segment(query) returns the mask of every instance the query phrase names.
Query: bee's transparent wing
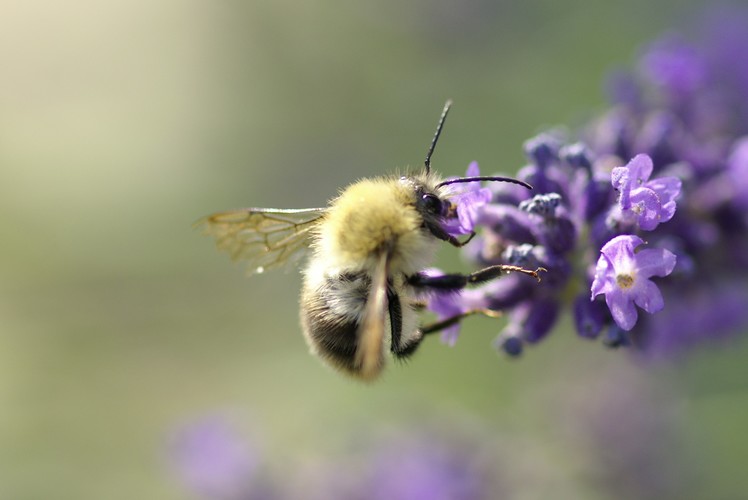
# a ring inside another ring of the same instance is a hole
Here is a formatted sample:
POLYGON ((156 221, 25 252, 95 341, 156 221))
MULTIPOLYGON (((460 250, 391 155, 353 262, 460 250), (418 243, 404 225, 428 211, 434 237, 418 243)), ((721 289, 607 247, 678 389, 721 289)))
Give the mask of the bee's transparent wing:
POLYGON ((219 250, 227 252, 233 260, 240 260, 248 263, 250 273, 258 273, 298 261, 309 246, 311 232, 320 221, 326 212, 326 208, 292 209, 247 208, 213 214, 198 221, 195 225, 204 227, 204 232, 214 237, 219 250))

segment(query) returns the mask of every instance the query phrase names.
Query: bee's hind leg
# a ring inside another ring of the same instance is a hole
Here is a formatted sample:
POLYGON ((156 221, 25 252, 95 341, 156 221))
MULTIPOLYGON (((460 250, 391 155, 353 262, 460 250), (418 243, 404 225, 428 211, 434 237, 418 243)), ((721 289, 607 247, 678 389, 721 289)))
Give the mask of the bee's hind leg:
POLYGON ((410 358, 416 351, 420 345, 424 337, 422 335, 418 337, 413 339, 409 343, 405 344, 392 345, 392 353, 394 357, 400 360, 404 360, 410 358))
POLYGON ((464 318, 476 314, 481 314, 488 317, 497 318, 503 314, 499 311, 488 309, 473 309, 447 318, 421 327, 420 331, 425 335, 437 332, 454 325, 460 322, 464 318))
MULTIPOLYGON (((419 329, 416 335, 410 335, 407 340, 403 339, 402 330, 402 306, 399 296, 392 290, 388 288, 388 311, 390 319, 391 331, 391 351, 394 357, 400 360, 404 360, 410 358, 416 351, 420 345, 424 337, 423 332, 419 329)), ((425 307, 422 302, 410 303, 410 307, 418 309, 425 307)))
MULTIPOLYGON (((422 342, 426 335, 438 332, 457 323, 466 317, 476 314, 480 314, 494 318, 500 317, 502 312, 488 309, 473 309, 437 322, 422 326, 418 330, 420 335, 411 340, 408 344, 403 345, 398 341, 397 343, 393 341, 392 346, 392 352, 395 357, 399 359, 406 359, 413 355, 422 342)), ((426 308, 426 304, 421 302, 415 302, 411 306, 418 309, 426 308)))

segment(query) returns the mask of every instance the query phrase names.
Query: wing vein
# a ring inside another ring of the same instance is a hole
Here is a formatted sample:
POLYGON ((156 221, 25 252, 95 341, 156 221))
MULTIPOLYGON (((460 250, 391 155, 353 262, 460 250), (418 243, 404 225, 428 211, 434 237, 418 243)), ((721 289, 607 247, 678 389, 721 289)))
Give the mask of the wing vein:
POLYGON ((232 260, 247 261, 250 273, 278 267, 297 261, 309 246, 313 234, 313 230, 322 220, 327 209, 321 208, 284 210, 284 209, 249 208, 214 214, 198 221, 197 226, 203 226, 206 234, 214 237, 217 248, 228 253, 232 260))

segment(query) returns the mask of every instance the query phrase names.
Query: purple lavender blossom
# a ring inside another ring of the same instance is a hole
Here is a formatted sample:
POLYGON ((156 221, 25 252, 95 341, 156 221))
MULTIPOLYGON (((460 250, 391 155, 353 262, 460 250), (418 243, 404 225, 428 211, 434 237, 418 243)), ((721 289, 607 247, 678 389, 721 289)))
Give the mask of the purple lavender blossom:
POLYGON ((222 417, 214 416, 182 427, 172 437, 170 448, 171 462, 176 474, 187 487, 200 497, 213 500, 236 500, 249 497, 258 463, 255 453, 234 428, 222 417))
MULTIPOLYGON (((480 208, 490 202, 492 194, 490 189, 482 187, 481 182, 477 181, 450 185, 451 192, 450 201, 456 208, 456 217, 447 218, 444 224, 445 231, 454 236, 458 236, 471 233, 475 227, 477 221, 480 208)), ((466 177, 475 177, 480 175, 479 164, 474 161, 469 164, 466 173, 466 177)))
POLYGON ((574 302, 573 308, 575 326, 580 336, 585 338, 594 339, 598 337, 605 327, 606 315, 606 308, 601 301, 590 301, 586 293, 578 296, 574 302))
POLYGON ((395 444, 390 443, 371 458, 367 466, 369 477, 361 489, 362 498, 400 500, 436 500, 461 499, 476 500, 487 498, 489 481, 477 463, 472 450, 460 450, 434 438, 415 441, 404 436, 395 444))
POLYGON ((545 338, 555 324, 559 311, 559 303, 551 297, 546 297, 522 303, 512 309, 509 315, 509 323, 500 334, 495 342, 495 346, 510 356, 517 356, 522 353, 524 344, 534 344, 545 338))
POLYGON ((647 249, 635 252, 636 248, 644 243, 640 237, 629 235, 622 235, 612 239, 601 250, 601 254, 597 264, 595 276, 591 289, 593 301, 597 295, 604 294, 606 302, 616 324, 624 330, 631 330, 636 323, 638 316, 635 304, 650 314, 664 309, 663 297, 656 285, 648 279, 653 276, 668 276, 675 266, 676 256, 670 251, 663 249, 647 249))
POLYGON ((626 166, 614 168, 612 172, 612 186, 620 192, 619 204, 624 220, 634 218, 642 230, 649 231, 653 230, 661 223, 669 221, 675 213, 676 207, 675 199, 681 191, 681 181, 674 177, 666 177, 649 180, 653 170, 652 160, 648 155, 639 154, 630 161, 626 166))
POLYGON ((669 92, 679 96, 686 97, 700 88, 705 82, 708 74, 707 65, 697 48, 676 37, 669 37, 659 40, 651 45, 642 58, 640 66, 642 70, 652 82, 664 88, 669 92))
POLYGON ((731 198, 736 207, 741 210, 748 209, 748 137, 743 137, 735 141, 734 145, 727 162, 727 176, 725 180, 728 184, 724 186, 723 191, 732 194, 731 198))
MULTIPOLYGON (((610 347, 630 345, 642 350, 677 351, 677 345, 695 345, 699 339, 720 338, 748 321, 748 308, 729 307, 728 321, 719 321, 702 309, 723 310, 710 298, 710 290, 732 289, 748 276, 748 87, 748 10, 734 10, 712 19, 700 43, 671 35, 648 46, 635 72, 617 75, 615 106, 590 123, 576 137, 544 132, 523 144, 529 163, 520 169, 516 177, 534 186, 532 193, 509 184, 490 184, 491 199, 487 202, 481 197, 457 199, 458 210, 469 214, 470 227, 480 233, 464 251, 478 266, 501 264, 548 269, 539 285, 521 276, 511 276, 482 286, 468 294, 458 294, 434 300, 436 311, 465 310, 468 296, 472 307, 483 307, 504 312, 508 319, 494 345, 512 356, 549 335, 562 311, 571 310, 579 336, 599 339, 610 347), (650 313, 661 311, 658 315, 638 315, 637 306, 650 313), (644 240, 654 249, 637 250, 644 240), (603 294, 606 301, 588 299, 603 294), (668 320, 681 327, 667 328, 668 320), (657 286, 649 279, 660 275, 657 286), (704 317, 714 321, 710 328, 704 317)), ((449 338, 455 339, 454 326, 449 338)))
POLYGON ((693 485, 688 478, 702 461, 694 458, 683 444, 684 424, 683 402, 677 393, 653 382, 654 374, 639 364, 612 362, 596 367, 592 378, 588 370, 580 369, 557 382, 556 390, 550 390, 546 406, 553 408, 558 439, 569 443, 578 454, 576 458, 580 462, 575 469, 583 483, 595 485, 595 498, 622 498, 643 500, 693 498, 693 485))
POLYGON ((646 318, 645 325, 651 334, 640 340, 645 343, 645 354, 650 358, 662 358, 695 346, 706 339, 724 342, 728 339, 728 334, 737 330, 748 320, 748 292, 744 283, 726 281, 709 288, 695 288, 689 291, 673 290, 664 290, 666 300, 669 304, 661 313, 646 318))

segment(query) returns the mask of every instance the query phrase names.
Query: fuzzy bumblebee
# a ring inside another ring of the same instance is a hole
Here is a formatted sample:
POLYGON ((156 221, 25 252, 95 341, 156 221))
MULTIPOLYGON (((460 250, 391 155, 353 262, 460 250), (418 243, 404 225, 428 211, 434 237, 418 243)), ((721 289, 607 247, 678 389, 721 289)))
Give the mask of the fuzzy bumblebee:
POLYGON ((456 217, 456 205, 449 200, 454 194, 452 184, 487 180, 517 183, 531 189, 525 182, 505 177, 464 177, 445 180, 430 170, 430 161, 451 104, 446 102, 421 172, 409 175, 363 179, 347 187, 326 208, 292 209, 247 208, 214 214, 199 221, 216 240, 218 248, 227 252, 236 260, 247 260, 255 273, 295 261, 310 249, 311 255, 304 270, 300 306, 301 325, 311 351, 331 366, 345 373, 366 380, 376 379, 384 367, 386 349, 396 358, 406 358, 412 355, 426 335, 440 330, 475 312, 495 316, 495 310, 472 310, 430 325, 420 326, 418 318, 423 292, 456 291, 468 285, 492 280, 507 272, 519 272, 538 278, 538 272, 507 265, 495 265, 470 274, 449 274, 437 277, 428 276, 422 272, 433 260, 440 241, 445 241, 456 247, 462 247, 474 234, 461 242, 445 230, 444 221, 456 217))

